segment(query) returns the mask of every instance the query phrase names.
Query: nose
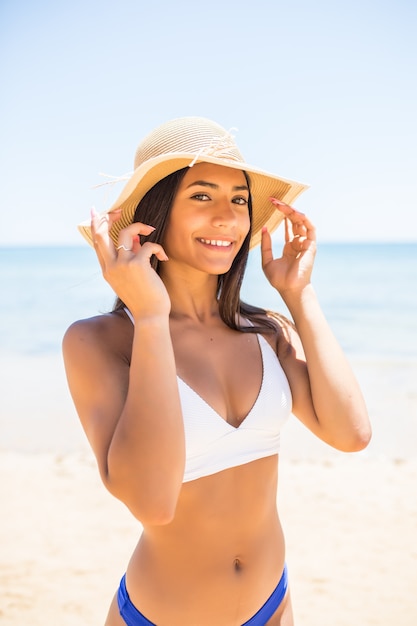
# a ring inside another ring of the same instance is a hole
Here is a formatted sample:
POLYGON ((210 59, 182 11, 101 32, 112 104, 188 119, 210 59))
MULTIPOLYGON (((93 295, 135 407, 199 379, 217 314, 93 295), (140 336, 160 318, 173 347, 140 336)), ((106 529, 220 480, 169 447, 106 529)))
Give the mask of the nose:
POLYGON ((232 225, 237 222, 237 218, 236 211, 233 205, 228 199, 224 199, 215 203, 213 207, 213 212, 212 219, 213 225, 217 227, 228 226, 232 225))

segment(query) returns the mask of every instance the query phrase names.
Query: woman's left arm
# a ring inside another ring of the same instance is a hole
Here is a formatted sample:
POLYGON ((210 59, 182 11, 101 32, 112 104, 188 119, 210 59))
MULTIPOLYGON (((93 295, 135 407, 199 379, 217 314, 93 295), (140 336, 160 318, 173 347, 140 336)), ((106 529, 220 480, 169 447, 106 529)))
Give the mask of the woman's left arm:
POLYGON ((316 435, 331 446, 344 451, 356 451, 365 448, 371 438, 371 429, 365 403, 357 381, 345 356, 327 322, 310 281, 316 249, 315 229, 306 216, 287 205, 272 199, 273 204, 285 214, 285 242, 282 258, 273 259, 271 237, 265 228, 262 235, 262 263, 265 274, 272 285, 278 290, 293 318, 297 332, 288 328, 286 349, 280 349, 280 358, 289 380, 293 397, 293 413, 316 435))

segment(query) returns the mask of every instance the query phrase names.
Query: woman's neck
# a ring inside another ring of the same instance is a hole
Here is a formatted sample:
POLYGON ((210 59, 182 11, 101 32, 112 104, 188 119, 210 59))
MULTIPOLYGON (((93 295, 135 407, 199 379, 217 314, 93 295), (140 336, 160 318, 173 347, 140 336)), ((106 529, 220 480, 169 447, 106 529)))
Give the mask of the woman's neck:
POLYGON ((170 297, 171 303, 171 319, 194 320, 200 323, 219 318, 217 295, 217 289, 218 277, 215 275, 210 275, 200 272, 182 272, 162 271, 161 276, 170 297))

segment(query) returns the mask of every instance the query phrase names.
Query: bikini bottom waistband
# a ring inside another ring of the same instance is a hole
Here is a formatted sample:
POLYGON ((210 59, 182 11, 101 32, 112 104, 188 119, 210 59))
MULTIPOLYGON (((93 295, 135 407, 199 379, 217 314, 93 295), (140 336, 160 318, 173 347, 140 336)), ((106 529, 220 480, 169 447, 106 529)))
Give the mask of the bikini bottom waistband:
MULTIPOLYGON (((255 615, 245 622, 242 626, 264 626, 267 621, 271 618, 281 604, 287 590, 288 584, 288 574, 287 567, 285 564, 282 576, 277 586, 264 604, 255 615)), ((153 622, 149 621, 134 605, 131 601, 126 588, 126 575, 124 575, 121 580, 117 595, 118 604, 120 615, 128 626, 157 626, 153 622)))

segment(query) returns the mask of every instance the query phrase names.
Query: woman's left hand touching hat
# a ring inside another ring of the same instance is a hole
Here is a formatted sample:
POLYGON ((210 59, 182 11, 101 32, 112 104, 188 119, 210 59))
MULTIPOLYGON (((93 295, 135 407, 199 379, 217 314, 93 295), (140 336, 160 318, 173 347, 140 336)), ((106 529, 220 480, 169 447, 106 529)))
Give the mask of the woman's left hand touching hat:
POLYGON ((262 231, 261 250, 263 271, 271 284, 282 295, 286 292, 296 292, 301 290, 310 283, 316 248, 316 238, 315 227, 305 215, 283 202, 274 198, 269 198, 272 204, 285 215, 285 242, 281 258, 274 258, 271 235, 265 227, 262 231))

